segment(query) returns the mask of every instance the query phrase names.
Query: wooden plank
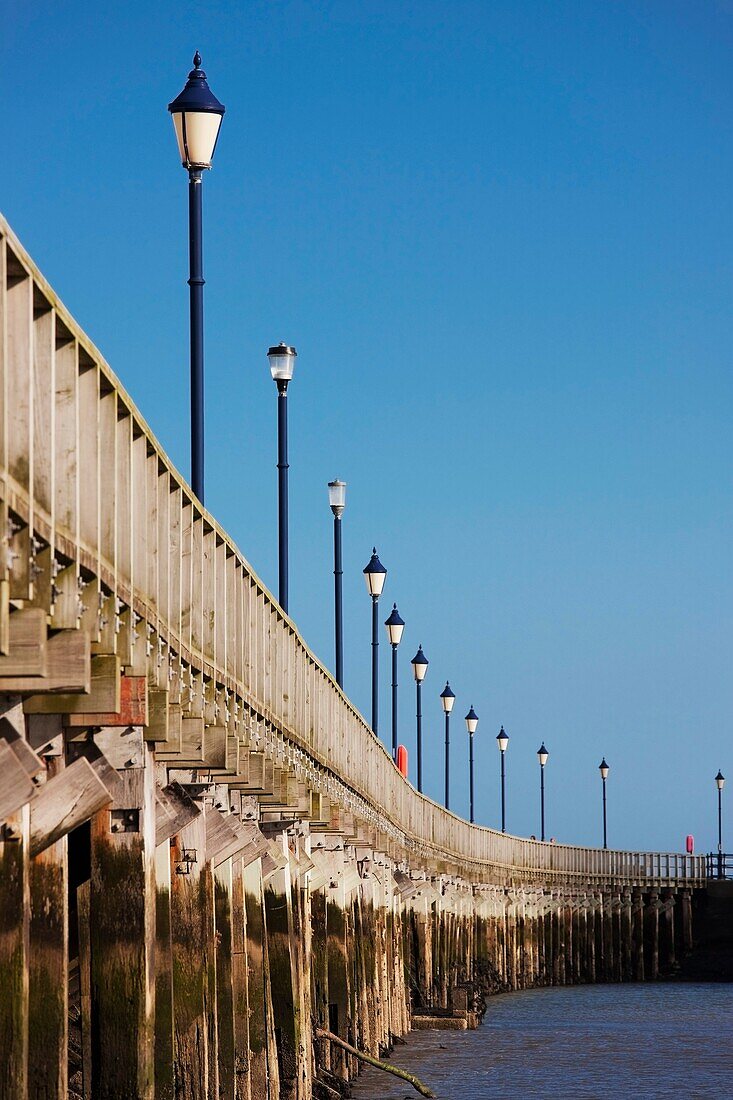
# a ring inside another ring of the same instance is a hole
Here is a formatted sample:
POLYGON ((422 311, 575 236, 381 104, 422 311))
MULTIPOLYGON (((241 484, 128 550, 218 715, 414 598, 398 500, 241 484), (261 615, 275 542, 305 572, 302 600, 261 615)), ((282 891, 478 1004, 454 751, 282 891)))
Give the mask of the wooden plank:
POLYGON ((112 796, 86 759, 80 758, 62 772, 46 783, 36 794, 31 804, 30 835, 30 855, 34 856, 87 820, 94 814, 112 801, 112 796))
MULTIPOLYGON (((68 713, 64 723, 68 728, 85 727, 95 725, 111 727, 116 726, 147 726, 149 719, 147 680, 145 676, 124 676, 120 677, 120 706, 117 712, 100 712, 68 713)), ((93 684, 95 662, 101 660, 109 660, 109 658, 92 658, 92 670, 93 684)), ((111 659, 118 662, 117 656, 111 659)))
POLYGON ((226 816, 219 811, 210 807, 205 807, 205 813, 206 861, 214 860, 218 853, 231 844, 233 840, 237 839, 237 834, 226 816))
POLYGON ((5 821, 18 809, 31 800, 35 792, 35 787, 23 766, 6 741, 2 740, 0 744, 0 821, 5 821))
MULTIPOLYGON (((81 757, 86 759, 115 800, 118 800, 121 794, 122 780, 119 774, 98 746, 93 740, 75 740, 67 743, 66 750, 68 764, 81 757)), ((39 721, 41 716, 34 718, 34 722, 39 721)))
MULTIPOLYGON (((120 661, 117 656, 107 654, 91 657, 89 686, 86 693, 71 694, 58 692, 54 694, 33 696, 25 701, 24 707, 26 714, 79 712, 86 715, 93 714, 119 713, 120 705, 120 661)), ((85 637, 81 635, 76 644, 78 658, 83 640, 86 655, 88 648, 85 637)), ((67 636, 72 640, 75 636, 75 632, 64 632, 54 637, 67 636)), ((49 642, 49 660, 51 655, 52 638, 49 642)))
MULTIPOLYGON (((11 694, 70 691, 79 692, 87 692, 90 688, 91 678, 90 655, 87 635, 79 631, 62 631, 49 637, 47 643, 47 675, 43 677, 10 677, 0 678, 0 692, 11 694)), ((30 700, 25 700, 24 705, 25 710, 30 700)), ((30 713, 38 713, 32 709, 30 713)))
POLYGON ((26 773, 31 779, 45 771, 45 766, 43 762, 27 741, 20 737, 6 738, 5 741, 26 773))
POLYGON ((6 656, 0 656, 0 677, 13 676, 13 677, 42 676, 47 675, 46 648, 46 612, 40 608, 14 611, 8 618, 8 651, 6 656))
POLYGON ((169 693, 167 689, 152 688, 148 687, 147 697, 148 701, 148 719, 144 726, 143 735, 146 741, 151 741, 160 744, 167 744, 169 739, 169 710, 168 703, 169 693))
POLYGON ((156 845, 160 845, 177 834, 201 813, 201 808, 187 793, 179 783, 174 782, 163 788, 158 788, 156 792, 156 845))
POLYGON ((94 730, 93 737, 95 743, 113 767, 119 771, 126 771, 130 769, 143 767, 145 763, 146 753, 141 726, 127 726, 123 728, 116 726, 104 726, 94 730))

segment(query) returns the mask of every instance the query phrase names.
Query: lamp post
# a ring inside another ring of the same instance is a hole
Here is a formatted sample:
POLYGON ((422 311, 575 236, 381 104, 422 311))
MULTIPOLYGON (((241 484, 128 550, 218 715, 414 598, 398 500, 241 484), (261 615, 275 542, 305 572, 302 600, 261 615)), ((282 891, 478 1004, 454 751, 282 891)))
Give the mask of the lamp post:
POLYGON ((278 598, 283 611, 288 612, 288 557, 289 553, 288 538, 288 440, 287 413, 287 389, 293 375, 297 353, 296 349, 281 342, 278 346, 270 347, 267 354, 272 377, 276 383, 278 394, 278 568, 279 583, 278 598))
POLYGON ((422 691, 422 684, 425 678, 429 663, 423 652, 421 644, 411 663, 416 685, 416 722, 417 744, 417 789, 422 794, 422 705, 421 701, 422 691))
POLYGON ((538 759, 540 766, 541 822, 541 840, 545 841, 545 798, 544 775, 544 769, 549 755, 543 742, 537 753, 538 759))
POLYGON ((606 795, 606 783, 609 772, 609 767, 606 762, 604 757, 599 767, 602 780, 603 825, 603 850, 607 849, 607 818, 606 795))
POLYGON ((387 571, 381 563, 377 555, 376 548, 373 548, 372 558, 363 570, 368 592, 372 600, 372 639, 371 643, 372 651, 372 720, 371 724, 374 734, 378 735, 378 657, 379 649, 378 626, 378 602, 382 592, 387 575, 387 571))
POLYGON ((445 716, 445 807, 449 810, 449 755, 450 733, 450 716, 455 700, 455 695, 451 689, 447 681, 445 687, 440 696, 445 716))
POLYGON ((193 60, 194 66, 182 91, 168 106, 173 122, 182 164, 189 174, 189 256, 190 326, 191 485, 200 502, 204 503, 204 373, 203 294, 202 193, 203 170, 210 170, 225 108, 210 91, 201 63, 200 53, 196 51, 193 60))
POLYGON ((722 793, 725 782, 725 778, 719 770, 715 778, 718 794, 718 877, 722 879, 723 875, 722 842, 722 793))
POLYGON ((397 727, 398 723, 397 706, 397 649, 400 642, 405 625, 399 614, 395 603, 392 610, 385 624, 389 642, 392 648, 392 750, 393 760, 396 761, 397 755, 397 727))
POLYGON ((346 483, 337 479, 328 483, 329 502, 334 518, 334 603, 335 625, 335 650, 336 680, 339 686, 343 689, 343 627, 342 582, 343 575, 342 560, 342 534, 341 517, 344 511, 346 502, 346 483))
POLYGON ((501 765, 501 827, 503 833, 505 830, 505 756, 508 745, 509 738, 502 726, 497 737, 497 744, 500 751, 501 765))
POLYGON ((473 737, 478 725, 478 717, 472 705, 465 719, 469 737, 469 778, 470 800, 470 822, 474 824, 474 748, 473 737))

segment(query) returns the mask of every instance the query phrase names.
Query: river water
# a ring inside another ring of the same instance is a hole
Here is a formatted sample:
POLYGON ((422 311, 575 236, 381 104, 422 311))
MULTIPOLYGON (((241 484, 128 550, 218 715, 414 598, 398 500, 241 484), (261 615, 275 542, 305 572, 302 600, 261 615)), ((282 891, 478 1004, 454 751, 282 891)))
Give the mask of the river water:
MULTIPOLYGON (((522 1100, 526 1098, 642 1100, 673 1098, 733 1100, 733 984, 662 983, 568 987, 524 991, 490 998, 483 1023, 477 1031, 456 1032, 422 1031, 410 1033, 405 1046, 396 1046, 391 1061, 418 1076, 442 1100, 522 1100)), ((354 1100, 412 1100, 419 1096, 408 1083, 369 1067, 354 1085, 354 1100)))

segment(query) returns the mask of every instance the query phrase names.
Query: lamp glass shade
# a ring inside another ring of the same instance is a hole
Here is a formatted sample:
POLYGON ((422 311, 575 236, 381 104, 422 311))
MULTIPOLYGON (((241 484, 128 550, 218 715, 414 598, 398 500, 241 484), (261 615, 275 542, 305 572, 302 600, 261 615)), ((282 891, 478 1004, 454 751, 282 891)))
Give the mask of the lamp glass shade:
POLYGON ((296 349, 281 342, 279 345, 271 347, 267 353, 273 380, 289 382, 293 376, 297 353, 296 349))
POLYGON ((186 169, 210 169, 222 119, 222 115, 209 112, 187 111, 173 113, 172 118, 182 164, 186 169))
POLYGON ((328 483, 329 503, 334 515, 339 516, 343 513, 346 503, 346 482, 337 479, 328 483))
POLYGON ((172 116, 182 166, 187 169, 209 169, 211 165, 225 108, 212 93, 208 85, 205 74, 201 68, 201 58, 197 50, 194 59, 194 67, 189 74, 187 82, 181 93, 167 107, 172 116))
POLYGON ((716 785, 719 790, 723 790, 725 782, 725 778, 719 770, 719 771, 715 778, 716 785))
POLYGON ((499 749, 502 753, 505 752, 508 746, 509 739, 507 734, 505 732, 502 726, 499 733, 497 736, 497 744, 499 749))
POLYGON ((425 679, 429 663, 423 652, 421 645, 411 663, 415 681, 419 683, 425 679))
POLYGON ((443 709, 446 714, 451 714, 455 700, 455 696, 450 687, 448 682, 446 682, 446 686, 440 696, 443 709))
POLYGON ((469 734, 473 735, 477 728, 479 719, 477 714, 476 714, 472 705, 469 711, 465 718, 467 729, 469 734))
POLYGON ((400 643, 404 629, 405 623, 401 618, 397 609, 396 604, 394 604, 393 609, 385 623, 388 637, 390 644, 396 646, 400 643))
POLYGON ((607 779, 610 769, 605 760, 604 757, 599 767, 602 779, 607 779))
POLYGON ((547 762, 549 754, 545 747, 543 743, 537 753, 538 759, 541 766, 544 767, 547 762))
POLYGON ((380 561, 375 548, 373 551, 371 559, 363 571, 369 595, 377 598, 381 596, 387 575, 387 571, 380 561))

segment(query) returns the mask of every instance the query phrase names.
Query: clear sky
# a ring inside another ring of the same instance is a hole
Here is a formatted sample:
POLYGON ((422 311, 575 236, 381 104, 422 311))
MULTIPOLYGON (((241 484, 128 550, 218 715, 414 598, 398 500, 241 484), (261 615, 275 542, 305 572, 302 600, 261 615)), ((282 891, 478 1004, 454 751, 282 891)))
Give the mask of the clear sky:
MULTIPOLYGON (((539 831, 537 746, 547 743, 547 830, 561 840, 595 844, 600 838, 600 757, 609 760, 609 839, 614 846, 682 849, 688 831, 706 851, 715 842, 717 768, 729 775, 729 850, 733 850, 731 497, 733 176, 733 4, 726 0, 631 2, 261 2, 41 4, 2 1, 4 170, 0 206, 58 293, 105 354, 176 464, 188 471, 187 190, 166 105, 183 87, 195 47, 200 49, 212 89, 227 107, 214 167, 205 180, 207 503, 269 587, 276 588, 276 396, 264 353, 271 342, 291 341, 300 352, 291 393, 291 614, 316 654, 332 664, 332 530, 325 483, 336 476, 349 482, 344 522, 346 689, 365 715, 369 710, 369 603, 360 573, 375 543, 388 572, 382 619, 395 599, 407 624, 400 653, 400 731, 414 767, 414 694, 409 661, 421 641, 430 663, 424 694, 428 794, 442 793, 442 719, 438 696, 448 676, 457 696, 453 726, 452 807, 467 813, 467 709, 476 707, 477 818, 498 824, 498 727, 508 731, 508 829, 523 835, 539 831)), ((389 652, 382 646, 382 732, 389 737, 389 652)))

